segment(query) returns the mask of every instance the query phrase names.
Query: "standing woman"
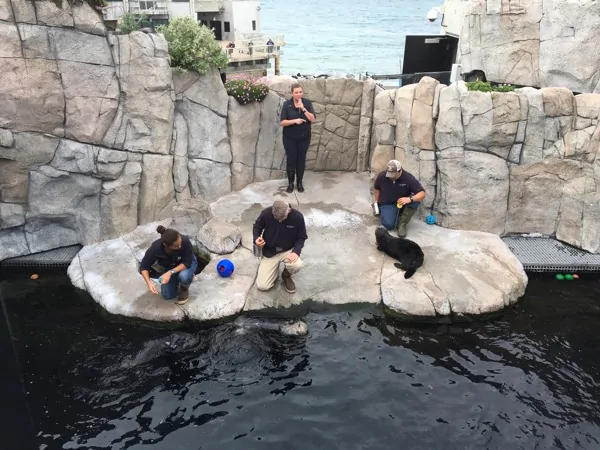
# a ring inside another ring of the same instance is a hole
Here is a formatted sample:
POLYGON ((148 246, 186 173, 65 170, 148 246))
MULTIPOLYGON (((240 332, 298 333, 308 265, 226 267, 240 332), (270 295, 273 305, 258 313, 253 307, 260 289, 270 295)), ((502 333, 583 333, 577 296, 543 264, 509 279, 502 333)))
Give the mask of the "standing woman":
POLYGON ((287 192, 290 193, 294 191, 294 181, 296 175, 297 177, 297 188, 298 192, 304 192, 303 181, 307 151, 309 147, 311 138, 311 124, 316 121, 316 117, 313 106, 311 101, 303 98, 303 88, 298 84, 293 84, 291 88, 292 98, 283 103, 281 114, 280 124, 283 128, 283 145, 286 153, 288 184, 287 192))
POLYGON ((192 244, 188 236, 182 235, 176 230, 166 228, 160 224, 156 231, 162 236, 155 241, 146 252, 140 264, 140 272, 147 284, 149 291, 155 295, 159 292, 151 279, 160 277, 161 287, 161 294, 164 299, 171 299, 178 297, 176 303, 180 305, 187 303, 189 295, 189 287, 193 280, 198 264, 197 258, 194 253, 192 244))

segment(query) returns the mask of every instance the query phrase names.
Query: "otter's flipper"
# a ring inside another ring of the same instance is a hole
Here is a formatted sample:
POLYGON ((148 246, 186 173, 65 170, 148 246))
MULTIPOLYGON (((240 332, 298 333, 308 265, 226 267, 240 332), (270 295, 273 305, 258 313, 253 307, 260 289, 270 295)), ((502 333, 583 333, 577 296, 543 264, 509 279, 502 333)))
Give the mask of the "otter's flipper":
POLYGON ((404 279, 408 279, 414 275, 417 269, 418 268, 416 264, 409 266, 411 267, 406 267, 399 263, 394 263, 394 266, 399 269, 404 270, 405 272, 404 279))

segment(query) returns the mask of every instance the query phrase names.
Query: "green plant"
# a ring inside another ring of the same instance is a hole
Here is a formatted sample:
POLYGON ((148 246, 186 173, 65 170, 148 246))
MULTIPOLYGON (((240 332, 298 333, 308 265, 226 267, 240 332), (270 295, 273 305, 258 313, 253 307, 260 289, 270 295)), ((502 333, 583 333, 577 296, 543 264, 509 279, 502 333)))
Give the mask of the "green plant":
POLYGON ((148 20, 144 15, 137 17, 131 13, 124 13, 119 22, 118 27, 122 34, 130 34, 131 32, 139 30, 143 21, 148 20))
POLYGON ((162 25, 157 28, 157 32, 163 34, 169 45, 169 51, 171 58, 171 66, 178 68, 180 72, 184 72, 188 70, 192 70, 205 75, 211 68, 224 69, 228 66, 228 57, 216 40, 212 30, 199 24, 194 18, 187 16, 176 18, 170 21, 168 25, 162 25))
POLYGON ((225 87, 228 95, 233 96, 239 103, 243 105, 254 102, 261 102, 267 95, 269 91, 269 87, 254 78, 242 76, 230 80, 225 83, 225 87))
POLYGON ((515 86, 508 84, 497 84, 493 85, 489 82, 479 81, 474 81, 472 82, 467 82, 465 83, 469 91, 492 92, 511 92, 515 90, 515 86))

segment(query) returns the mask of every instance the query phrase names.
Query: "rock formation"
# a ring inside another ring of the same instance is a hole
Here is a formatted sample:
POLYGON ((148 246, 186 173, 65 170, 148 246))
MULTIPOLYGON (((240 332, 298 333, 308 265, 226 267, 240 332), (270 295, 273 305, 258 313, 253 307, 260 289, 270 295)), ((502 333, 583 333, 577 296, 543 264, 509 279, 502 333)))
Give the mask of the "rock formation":
MULTIPOLYGON (((393 266, 394 260, 376 250, 374 231, 379 221, 371 215, 367 193, 369 178, 366 173, 308 172, 306 181, 312 188, 301 195, 287 194, 279 181, 256 183, 222 197, 209 205, 213 214, 195 214, 195 223, 181 222, 181 216, 159 223, 175 226, 188 224, 186 231, 194 242, 210 251, 211 260, 190 288, 190 300, 182 307, 148 293, 145 282, 136 272, 144 251, 158 236, 155 230, 158 223, 141 226, 123 237, 84 247, 68 269, 74 285, 88 291, 94 299, 111 313, 157 321, 177 321, 187 318, 200 321, 225 318, 249 311, 298 306, 310 301, 319 304, 384 304, 389 313, 419 320, 463 320, 467 317, 498 311, 514 303, 524 294, 527 280, 521 264, 499 237, 488 233, 450 230, 414 221, 409 224, 409 236, 421 245, 425 254, 425 263, 410 280, 404 280, 403 272, 393 266), (259 260, 252 255, 252 225, 262 208, 271 205, 275 195, 283 197, 304 214, 309 236, 302 253, 303 267, 294 277, 298 291, 292 295, 286 293, 280 281, 270 292, 259 292, 254 285, 259 260), (235 270, 230 278, 222 278, 217 274, 216 265, 222 257, 234 262, 235 270), (114 272, 115 265, 131 273, 128 278, 114 272)), ((195 211, 205 210, 205 206, 196 204, 195 211)))
POLYGON ((490 80, 525 86, 545 87, 562 86, 575 92, 590 93, 600 93, 600 55, 596 49, 600 36, 598 21, 600 14, 600 4, 595 0, 480 0, 465 3, 465 15, 460 36, 457 62, 461 64, 463 73, 476 69, 483 70, 490 80))
MULTIPOLYGON (((141 225, 171 216, 179 203, 194 199, 213 201, 250 183, 282 178, 285 160, 278 117, 283 99, 274 89, 261 103, 242 106, 227 94, 216 70, 203 76, 193 73, 179 75, 171 70, 167 44, 162 35, 134 32, 128 35, 107 34, 100 15, 85 2, 75 5, 65 1, 0 0, 0 54, 4 64, 0 81, 0 260, 79 243, 84 245, 124 235, 141 225)), ((370 149, 373 100, 378 87, 374 84, 336 78, 335 80, 316 80, 307 86, 307 93, 313 95, 320 114, 309 156, 309 167, 315 170, 367 170, 370 149)))
POLYGON ((403 162, 407 170, 418 176, 426 189, 429 197, 421 209, 422 215, 432 212, 443 227, 491 232, 499 235, 534 232, 556 237, 565 242, 593 253, 600 253, 600 128, 599 124, 600 94, 576 94, 564 88, 524 88, 508 93, 468 91, 463 81, 447 87, 430 78, 424 78, 417 84, 379 93, 375 99, 374 126, 375 149, 371 157, 372 176, 384 169, 386 161, 394 157, 403 162))
MULTIPOLYGON (((126 35, 108 34, 98 13, 85 2, 75 6, 65 1, 0 0, 1 75, 0 85, 0 260, 75 244, 85 245, 122 236, 147 223, 174 217, 191 227, 193 217, 208 218, 205 204, 253 183, 282 178, 285 162, 279 119, 281 105, 295 79, 288 77, 270 77, 264 80, 272 89, 263 102, 243 106, 227 94, 217 73, 178 75, 171 68, 166 42, 161 35, 136 32, 126 35)), ((384 91, 371 80, 359 81, 352 78, 319 78, 301 81, 307 97, 314 101, 317 115, 307 166, 314 171, 370 171, 372 177, 394 156, 419 178, 429 193, 420 214, 434 213, 444 227, 498 233, 538 232, 553 236, 591 252, 600 252, 599 127, 600 94, 576 94, 564 88, 524 89, 504 94, 467 91, 463 82, 447 87, 428 77, 414 85, 384 91)), ((221 253, 230 249, 231 241, 213 241, 210 247, 221 253)), ((516 21, 522 14, 513 0, 508 7, 516 21)))

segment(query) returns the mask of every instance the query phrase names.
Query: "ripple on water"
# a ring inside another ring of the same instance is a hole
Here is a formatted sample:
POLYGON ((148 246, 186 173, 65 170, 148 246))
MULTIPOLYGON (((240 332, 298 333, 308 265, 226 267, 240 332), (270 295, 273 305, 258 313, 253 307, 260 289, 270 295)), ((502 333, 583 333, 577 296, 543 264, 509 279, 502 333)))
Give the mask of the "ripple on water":
POLYGON ((524 301, 497 320, 462 327, 398 325, 380 316, 378 310, 307 315, 310 334, 304 337, 283 336, 275 330, 255 327, 242 330, 230 323, 211 328, 173 331, 109 322, 90 305, 74 301, 73 290, 55 282, 32 290, 27 280, 25 297, 20 297, 18 284, 10 285, 8 305, 41 443, 49 448, 114 449, 165 449, 332 448, 390 449, 401 442, 408 448, 439 449, 456 448, 498 449, 561 448, 600 449, 600 366, 598 362, 600 313, 598 281, 591 280, 569 285, 533 278, 524 301))

